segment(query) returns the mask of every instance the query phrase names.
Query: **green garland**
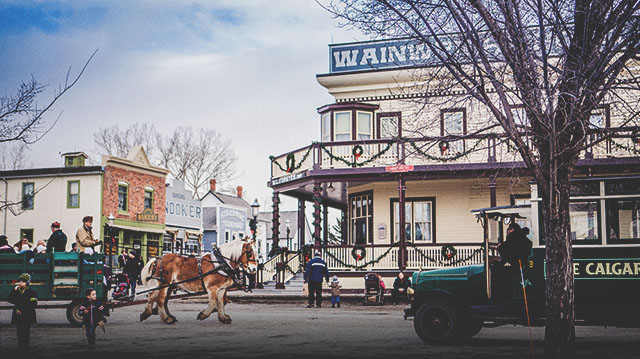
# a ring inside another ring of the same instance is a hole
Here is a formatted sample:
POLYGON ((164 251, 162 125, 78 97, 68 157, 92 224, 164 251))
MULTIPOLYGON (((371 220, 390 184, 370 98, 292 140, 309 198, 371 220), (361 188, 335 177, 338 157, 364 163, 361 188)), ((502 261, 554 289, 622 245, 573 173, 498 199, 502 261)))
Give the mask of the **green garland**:
POLYGON ((475 250, 470 255, 465 258, 462 258, 454 261, 448 260, 446 262, 440 259, 435 258, 431 257, 422 251, 414 244, 410 244, 411 247, 415 249, 418 254, 422 257, 427 260, 435 263, 439 266, 443 267, 454 266, 458 264, 464 264, 478 254, 484 252, 484 248, 479 248, 475 250))
MULTIPOLYGON (((407 140, 407 141, 414 149, 417 153, 431 160, 436 161, 445 162, 454 161, 471 153, 476 151, 477 147, 479 146, 483 139, 480 139, 469 149, 460 153, 458 153, 453 156, 449 157, 445 157, 433 156, 427 153, 423 150, 415 143, 417 141, 413 141, 407 140)), ((440 148, 443 153, 442 145, 441 144, 440 148)))
POLYGON ((295 157, 294 153, 289 153, 286 158, 286 164, 287 168, 283 168, 279 162, 275 158, 275 156, 270 156, 269 158, 281 171, 289 173, 293 172, 299 169, 306 160, 311 152, 313 147, 313 143, 307 150, 298 164, 295 164, 295 157))
MULTIPOLYGON (((623 150, 625 150, 631 153, 638 154, 640 154, 640 150, 636 148, 625 145, 619 144, 617 143, 613 140, 611 140, 611 144, 617 148, 623 150)), ((640 146, 640 143, 638 143, 639 144, 640 146)))
POLYGON ((357 270, 361 270, 370 265, 378 263, 381 260, 389 254, 391 250, 396 247, 390 246, 382 255, 368 262, 364 263, 360 265, 354 265, 348 264, 344 262, 340 259, 331 253, 332 252, 325 251, 325 254, 329 257, 334 260, 340 265, 348 268, 352 268, 357 270))
MULTIPOLYGON (((322 149, 331 159, 335 160, 340 161, 352 167, 361 167, 376 160, 386 153, 392 146, 392 143, 388 143, 386 147, 375 155, 370 157, 369 159, 361 162, 357 162, 357 156, 356 161, 352 162, 345 159, 339 156, 333 155, 330 150, 328 150, 322 143, 320 145, 322 149)), ((355 157, 356 148, 360 146, 357 144, 353 151, 355 157)))

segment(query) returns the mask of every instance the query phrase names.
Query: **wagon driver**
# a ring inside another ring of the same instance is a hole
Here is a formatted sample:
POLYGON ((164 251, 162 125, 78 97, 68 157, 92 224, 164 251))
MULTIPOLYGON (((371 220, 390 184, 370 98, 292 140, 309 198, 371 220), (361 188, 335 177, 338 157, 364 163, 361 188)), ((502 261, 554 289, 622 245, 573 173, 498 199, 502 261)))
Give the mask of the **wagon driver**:
POLYGON ((92 228, 93 216, 85 216, 82 221, 83 221, 83 225, 77 230, 76 235, 77 251, 78 253, 93 252, 93 248, 98 245, 99 245, 103 242, 95 239, 92 232, 92 228), (86 250, 90 248, 90 252, 86 250))

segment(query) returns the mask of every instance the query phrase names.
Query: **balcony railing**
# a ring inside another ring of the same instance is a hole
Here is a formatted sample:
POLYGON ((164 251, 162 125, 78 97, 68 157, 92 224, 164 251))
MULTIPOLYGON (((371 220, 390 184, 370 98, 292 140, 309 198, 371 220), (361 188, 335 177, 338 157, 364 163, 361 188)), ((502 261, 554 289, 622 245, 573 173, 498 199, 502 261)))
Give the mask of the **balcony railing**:
MULTIPOLYGON (((314 143, 310 145, 272 158, 271 175, 272 179, 288 176, 299 176, 309 169, 327 169, 384 167, 400 164, 414 165, 467 164, 495 162, 518 162, 522 160, 514 145, 503 135, 468 135, 463 138, 452 136, 438 137, 404 138, 314 143)), ((581 158, 603 158, 636 156, 640 155, 640 144, 634 132, 640 128, 635 127, 619 129, 604 129, 589 135, 587 143, 596 144, 581 153, 581 158), (599 137, 606 134, 612 137, 604 141, 597 142, 599 137)), ((527 144, 531 146, 530 139, 525 138, 527 144)))

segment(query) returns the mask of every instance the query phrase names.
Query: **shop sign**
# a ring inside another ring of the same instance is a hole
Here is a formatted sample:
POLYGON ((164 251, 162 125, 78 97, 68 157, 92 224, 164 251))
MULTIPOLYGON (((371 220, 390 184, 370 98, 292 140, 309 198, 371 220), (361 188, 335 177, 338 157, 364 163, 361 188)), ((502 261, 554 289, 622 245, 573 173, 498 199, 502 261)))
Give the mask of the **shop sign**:
POLYGON ((413 165, 408 165, 398 164, 396 165, 390 166, 386 166, 385 168, 386 172, 395 173, 402 173, 411 171, 415 170, 413 165))
POLYGON ((273 186, 278 185, 296 180, 305 177, 305 172, 302 172, 298 173, 282 177, 272 180, 271 185, 273 186))
POLYGON ((157 213, 153 213, 151 209, 147 207, 142 213, 138 213, 136 216, 136 220, 138 221, 149 222, 155 222, 159 220, 159 217, 157 213))
POLYGON ((177 227, 202 228, 202 211, 201 202, 193 198, 192 192, 185 189, 184 182, 177 180, 173 180, 172 185, 166 188, 165 224, 177 227))

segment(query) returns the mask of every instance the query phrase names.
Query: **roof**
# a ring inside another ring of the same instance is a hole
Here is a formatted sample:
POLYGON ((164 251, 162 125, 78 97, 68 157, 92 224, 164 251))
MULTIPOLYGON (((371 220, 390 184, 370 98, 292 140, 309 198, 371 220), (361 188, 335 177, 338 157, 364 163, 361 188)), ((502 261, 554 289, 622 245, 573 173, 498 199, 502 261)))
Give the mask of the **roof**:
POLYGON ((64 153, 61 155, 62 157, 73 156, 81 156, 85 158, 86 159, 88 158, 88 154, 87 156, 84 152, 78 151, 76 152, 68 152, 64 153))
POLYGON ((210 194, 214 196, 219 199, 222 203, 247 209, 247 212, 250 217, 251 214, 251 205, 247 201, 243 199, 233 195, 229 195, 217 192, 213 192, 209 191, 203 198, 210 194))
POLYGON ((62 167, 40 168, 22 169, 18 170, 0 171, 0 178, 25 178, 45 176, 75 175, 84 174, 100 174, 105 170, 100 166, 83 166, 79 167, 62 167))

